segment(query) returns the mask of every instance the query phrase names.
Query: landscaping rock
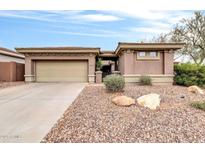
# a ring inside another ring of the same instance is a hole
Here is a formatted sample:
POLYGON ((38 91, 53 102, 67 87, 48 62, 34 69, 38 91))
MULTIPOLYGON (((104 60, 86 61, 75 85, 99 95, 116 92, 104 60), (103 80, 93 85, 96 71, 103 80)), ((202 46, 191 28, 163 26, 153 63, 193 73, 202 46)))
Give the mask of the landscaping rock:
POLYGON ((118 96, 113 99, 112 100, 113 103, 120 106, 129 106, 135 104, 135 100, 129 97, 125 96, 118 96))
POLYGON ((205 101, 204 95, 198 95, 188 92, 187 87, 181 86, 139 86, 135 84, 125 85, 124 92, 118 93, 108 93, 103 85, 96 84, 89 84, 69 107, 64 114, 53 127, 42 141, 48 143, 177 143, 193 143, 197 142, 198 143, 205 142, 205 111, 193 108, 190 104, 192 102, 200 102, 205 101), (156 93, 160 95, 161 100, 159 109, 154 111, 137 105, 132 105, 129 107, 120 107, 111 103, 114 96, 123 95, 130 97, 137 100, 138 97, 151 93, 156 93), (183 95, 184 99, 179 98, 183 95))
POLYGON ((197 86, 190 86, 189 88, 188 86, 188 91, 194 93, 200 94, 204 94, 204 91, 200 88, 197 86))
POLYGON ((140 97, 137 99, 137 103, 145 107, 149 107, 147 108, 154 110, 159 106, 160 106, 160 102, 161 98, 160 100, 160 95, 153 93, 151 94, 145 95, 140 97))

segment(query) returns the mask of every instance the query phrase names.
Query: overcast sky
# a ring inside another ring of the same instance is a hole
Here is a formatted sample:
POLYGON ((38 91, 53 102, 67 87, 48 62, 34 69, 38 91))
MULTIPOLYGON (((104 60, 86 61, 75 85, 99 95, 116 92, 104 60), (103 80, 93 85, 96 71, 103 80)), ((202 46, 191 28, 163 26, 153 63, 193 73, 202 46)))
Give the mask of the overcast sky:
POLYGON ((97 47, 101 47, 102 50, 114 50, 116 47, 118 42, 134 42, 143 40, 147 40, 162 33, 168 32, 177 22, 183 18, 188 18, 192 16, 194 11, 141 11, 131 11, 126 11, 0 11, 0 46, 12 49, 15 47, 30 47, 53 46, 74 46, 97 47))

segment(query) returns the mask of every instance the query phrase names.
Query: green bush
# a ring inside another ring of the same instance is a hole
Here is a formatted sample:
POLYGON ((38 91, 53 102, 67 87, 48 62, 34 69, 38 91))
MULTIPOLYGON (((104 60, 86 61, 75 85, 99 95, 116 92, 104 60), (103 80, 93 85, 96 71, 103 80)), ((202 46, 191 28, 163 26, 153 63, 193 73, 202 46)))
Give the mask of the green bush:
POLYGON ((113 92, 122 91, 125 85, 125 83, 124 78, 120 75, 116 75, 112 74, 114 75, 109 75, 104 78, 104 83, 106 87, 106 89, 113 92))
POLYGON ((174 80, 176 84, 181 85, 187 86, 196 85, 202 87, 204 87, 205 85, 205 66, 203 65, 199 65, 187 63, 188 64, 178 64, 174 65, 174 69, 175 75, 174 80))
POLYGON ((139 79, 140 86, 141 85, 152 85, 152 80, 150 76, 141 76, 139 79))

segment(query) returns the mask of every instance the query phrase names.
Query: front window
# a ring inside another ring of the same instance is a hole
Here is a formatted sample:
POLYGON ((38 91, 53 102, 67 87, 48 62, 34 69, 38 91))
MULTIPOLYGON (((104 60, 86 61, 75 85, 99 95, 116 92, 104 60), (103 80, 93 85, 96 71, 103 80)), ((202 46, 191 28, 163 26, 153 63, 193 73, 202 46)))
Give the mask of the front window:
POLYGON ((150 57, 156 58, 158 53, 159 52, 149 52, 150 54, 149 53, 150 57))
POLYGON ((137 52, 137 59, 159 59, 160 57, 159 58, 160 55, 158 51, 141 51, 137 52))
POLYGON ((144 52, 139 52, 139 57, 145 57, 146 55, 146 53, 144 52))

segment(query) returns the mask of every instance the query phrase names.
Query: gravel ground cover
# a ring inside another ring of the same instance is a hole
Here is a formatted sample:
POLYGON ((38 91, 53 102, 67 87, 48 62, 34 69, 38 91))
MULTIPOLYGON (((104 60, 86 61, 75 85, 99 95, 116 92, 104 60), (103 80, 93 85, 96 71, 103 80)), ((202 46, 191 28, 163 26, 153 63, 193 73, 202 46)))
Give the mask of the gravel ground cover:
POLYGON ((0 90, 4 88, 15 86, 22 85, 26 83, 22 81, 17 81, 19 82, 0 82, 0 90))
POLYGON ((191 107, 190 104, 193 101, 205 100, 205 96, 188 92, 186 87, 174 86, 140 86, 132 85, 126 86, 124 92, 120 93, 108 93, 103 86, 98 86, 88 85, 82 92, 74 102, 67 110, 62 117, 58 121, 47 135, 41 142, 70 142, 74 143, 95 142, 95 143, 102 142, 109 142, 113 143, 124 142, 167 142, 205 142, 205 112, 201 110, 191 107), (118 95, 126 95, 136 99, 140 96, 153 92, 161 95, 161 106, 157 109, 153 111, 147 108, 145 108, 136 104, 129 107, 120 107, 111 103, 112 98, 118 95))

